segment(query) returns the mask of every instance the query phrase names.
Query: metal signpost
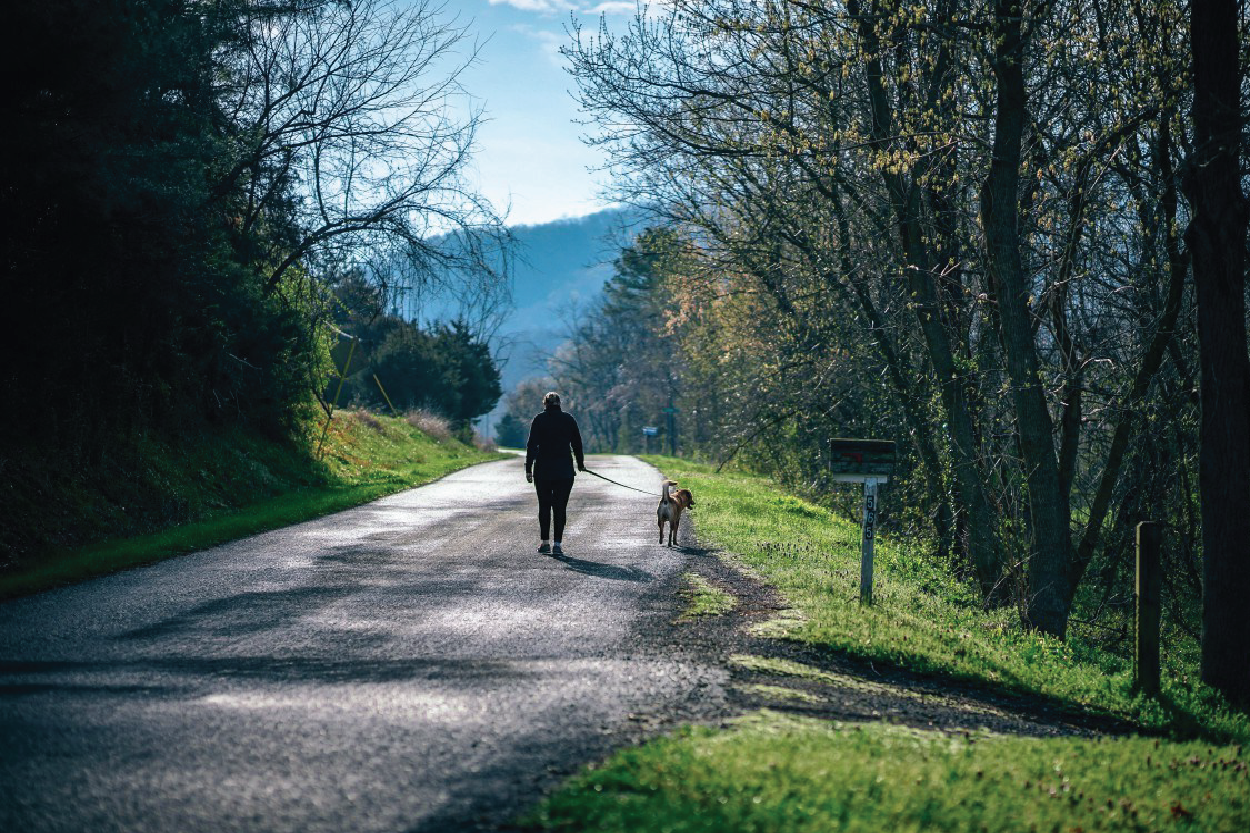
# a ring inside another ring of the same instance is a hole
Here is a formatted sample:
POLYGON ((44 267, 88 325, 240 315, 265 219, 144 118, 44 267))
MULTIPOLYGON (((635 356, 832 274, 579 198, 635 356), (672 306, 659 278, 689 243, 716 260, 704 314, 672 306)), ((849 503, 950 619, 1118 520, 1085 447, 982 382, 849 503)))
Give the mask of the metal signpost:
POLYGON ((894 441, 837 438, 830 440, 832 477, 835 481, 862 483, 864 488, 863 510, 861 525, 861 563, 860 600, 862 604, 872 604, 873 558, 873 546, 878 505, 878 486, 887 482, 893 473, 897 457, 894 441))
POLYGON ((649 453, 649 448, 650 438, 658 435, 658 427, 643 426, 642 431, 644 439, 644 453, 649 453))

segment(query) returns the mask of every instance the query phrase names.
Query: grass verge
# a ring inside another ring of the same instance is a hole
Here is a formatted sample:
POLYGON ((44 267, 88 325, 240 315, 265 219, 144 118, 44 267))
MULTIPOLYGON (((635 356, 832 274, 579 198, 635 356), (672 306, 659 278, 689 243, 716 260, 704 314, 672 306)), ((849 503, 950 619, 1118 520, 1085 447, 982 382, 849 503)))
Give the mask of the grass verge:
MULTIPOLYGON (((698 534, 780 590, 798 611, 769 625, 768 635, 961 683, 1039 697, 1073 711, 1097 711, 1118 717, 1160 737, 1042 739, 996 735, 955 736, 876 723, 848 725, 759 711, 725 731, 692 728, 624 752, 572 779, 525 821, 533 827, 553 831, 918 831, 1123 831, 1177 830, 1236 831, 1250 829, 1250 778, 1241 745, 1250 739, 1250 720, 1192 678, 1193 670, 1173 663, 1158 702, 1134 694, 1126 662, 1076 638, 1064 642, 1020 631, 1010 611, 982 612, 973 593, 913 551, 878 539, 874 606, 864 609, 858 599, 858 526, 790 495, 765 479, 668 458, 649 459, 698 496, 698 534)), ((835 685, 862 685, 802 664, 740 655, 732 662, 752 670, 835 685)), ((775 700, 782 704, 795 690, 777 690, 775 700)))
POLYGON ((792 833, 907 831, 1149 831, 1153 830, 1236 831, 1250 829, 1250 780, 1240 747, 1165 742, 1139 737, 1100 740, 1014 738, 986 735, 953 736, 874 723, 849 726, 762 712, 742 720, 729 731, 693 729, 618 754, 606 766, 582 772, 527 821, 533 826, 552 831, 784 831, 792 833))
POLYGON ((781 633, 770 633, 854 657, 978 685, 1049 698, 1070 710, 1103 712, 1130 721, 1144 731, 1221 742, 1250 742, 1250 717, 1229 707, 1217 693, 1197 681, 1196 669, 1173 663, 1163 681, 1163 696, 1157 701, 1133 692, 1131 663, 1074 637, 1066 641, 1020 630, 1015 610, 983 611, 973 589, 958 582, 940 565, 886 539, 878 539, 875 551, 874 605, 866 608, 858 604, 859 526, 819 506, 790 495, 765 478, 737 472, 715 473, 712 467, 673 458, 648 458, 667 474, 693 490, 699 502, 697 522, 700 539, 728 552, 777 589, 804 615, 787 621, 781 633))
MULTIPOLYGON (((427 482, 475 463, 509 456, 483 452, 456 440, 433 438, 402 419, 338 411, 328 433, 322 462, 310 463, 306 447, 276 448, 245 436, 211 437, 196 447, 149 446, 146 457, 147 479, 164 486, 169 498, 180 506, 172 526, 140 535, 124 536, 85 546, 52 549, 0 575, 0 599, 24 595, 197 550, 355 506, 427 482)), ((85 494, 78 505, 81 512, 116 512, 117 501, 85 494)), ((145 526, 162 525, 161 517, 145 521, 145 526)), ((314 448, 319 432, 309 443, 314 448)))

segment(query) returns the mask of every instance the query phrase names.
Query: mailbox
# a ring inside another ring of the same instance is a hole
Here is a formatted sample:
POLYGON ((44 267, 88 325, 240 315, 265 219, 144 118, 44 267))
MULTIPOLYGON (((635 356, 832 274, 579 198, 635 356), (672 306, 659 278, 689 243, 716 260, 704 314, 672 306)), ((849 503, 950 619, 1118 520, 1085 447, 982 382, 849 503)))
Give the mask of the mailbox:
POLYGON ((861 483, 864 491, 861 520, 861 559, 860 604, 872 604, 873 566, 873 549, 878 508, 878 486, 887 482, 894 472, 897 457, 895 441, 864 439, 835 438, 830 440, 832 479, 836 481, 861 483))
POLYGON ((885 440, 835 438, 830 440, 831 460, 830 464, 834 479, 859 482, 872 478, 879 478, 883 481, 893 475, 897 459, 896 442, 885 440))

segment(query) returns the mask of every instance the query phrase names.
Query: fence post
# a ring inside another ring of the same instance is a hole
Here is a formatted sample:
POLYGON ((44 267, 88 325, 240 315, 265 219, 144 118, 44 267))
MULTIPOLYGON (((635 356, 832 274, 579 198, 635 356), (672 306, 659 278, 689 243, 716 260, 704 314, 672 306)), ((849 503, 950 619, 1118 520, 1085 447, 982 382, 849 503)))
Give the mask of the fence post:
POLYGON ((1160 632, 1162 579, 1160 561, 1161 542, 1166 523, 1155 521, 1145 521, 1138 524, 1136 535, 1137 548, 1136 585, 1135 683, 1137 688, 1146 694, 1157 695, 1160 690, 1160 632))

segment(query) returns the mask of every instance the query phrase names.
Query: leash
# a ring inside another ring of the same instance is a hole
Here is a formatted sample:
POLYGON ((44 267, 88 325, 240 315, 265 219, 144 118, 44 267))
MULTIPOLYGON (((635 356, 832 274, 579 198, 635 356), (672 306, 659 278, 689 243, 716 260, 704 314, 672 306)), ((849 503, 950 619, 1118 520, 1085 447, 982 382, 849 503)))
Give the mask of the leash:
POLYGON ((661 496, 657 493, 653 493, 624 484, 618 482, 591 470, 587 469, 582 469, 587 473, 613 484, 651 496, 656 497, 661 496))

